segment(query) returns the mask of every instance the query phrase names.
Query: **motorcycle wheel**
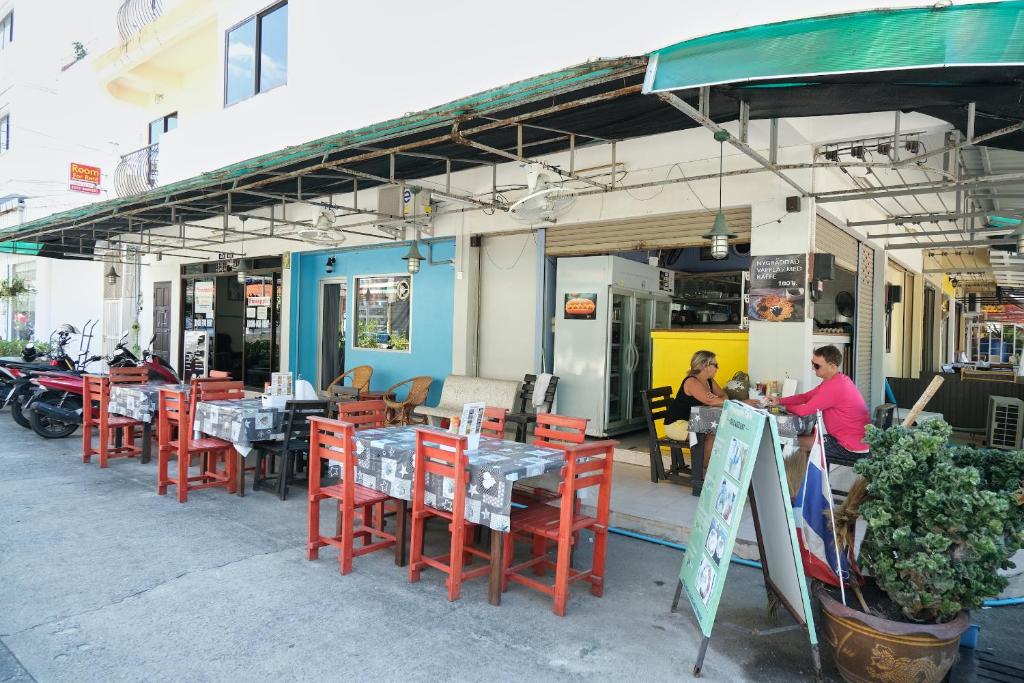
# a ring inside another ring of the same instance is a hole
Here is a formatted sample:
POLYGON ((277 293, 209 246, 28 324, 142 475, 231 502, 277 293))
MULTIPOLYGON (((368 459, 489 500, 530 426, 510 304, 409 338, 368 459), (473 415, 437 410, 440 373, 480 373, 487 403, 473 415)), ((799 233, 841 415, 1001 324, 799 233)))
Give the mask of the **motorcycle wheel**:
POLYGON ((9 399, 9 403, 11 416, 16 423, 21 426, 28 429, 32 428, 28 414, 22 410, 24 404, 24 400, 29 394, 28 389, 17 393, 9 399))
MULTIPOLYGON (((56 419, 34 410, 29 410, 29 419, 31 427, 40 437, 51 439, 68 437, 78 429, 80 423, 69 423, 56 419)), ((62 406, 71 409, 81 408, 81 401, 76 397, 67 397, 62 406)))

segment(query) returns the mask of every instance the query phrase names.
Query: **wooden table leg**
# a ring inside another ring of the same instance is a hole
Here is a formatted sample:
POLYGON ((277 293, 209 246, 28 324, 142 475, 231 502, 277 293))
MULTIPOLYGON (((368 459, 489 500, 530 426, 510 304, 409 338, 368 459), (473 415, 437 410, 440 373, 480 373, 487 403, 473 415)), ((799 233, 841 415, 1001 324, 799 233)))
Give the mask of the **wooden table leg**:
POLYGON ((504 543, 504 532, 493 529, 490 530, 490 567, 488 595, 489 603, 495 606, 500 606, 501 602, 502 588, 503 579, 502 574, 503 567, 502 554, 504 543))
POLYGON ((141 463, 145 464, 150 462, 152 449, 152 424, 148 422, 143 422, 142 441, 140 459, 141 463))
POLYGON ((408 501, 399 499, 397 512, 395 514, 395 533, 397 541, 395 549, 395 565, 403 567, 408 565, 408 532, 409 528, 408 511, 408 501))
POLYGON ((240 497, 244 497, 245 493, 245 456, 240 453, 236 450, 238 457, 236 488, 236 494, 240 497))

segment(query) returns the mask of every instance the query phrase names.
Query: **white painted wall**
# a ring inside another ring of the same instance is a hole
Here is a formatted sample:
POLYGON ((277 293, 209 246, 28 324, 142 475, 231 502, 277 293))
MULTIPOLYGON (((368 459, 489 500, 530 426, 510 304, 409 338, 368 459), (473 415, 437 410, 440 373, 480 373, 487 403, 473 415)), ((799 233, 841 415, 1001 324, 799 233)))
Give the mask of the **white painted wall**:
POLYGON ((505 236, 490 236, 484 238, 481 249, 480 269, 479 350, 479 376, 520 381, 525 373, 534 372, 536 321, 537 244, 535 234, 527 233, 505 236))

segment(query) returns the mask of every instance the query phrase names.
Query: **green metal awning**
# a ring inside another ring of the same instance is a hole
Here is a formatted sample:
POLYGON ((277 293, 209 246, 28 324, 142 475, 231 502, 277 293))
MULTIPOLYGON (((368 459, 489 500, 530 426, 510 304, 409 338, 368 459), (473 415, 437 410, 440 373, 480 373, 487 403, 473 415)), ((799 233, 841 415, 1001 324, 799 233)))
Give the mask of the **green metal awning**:
POLYGON ((884 71, 955 67, 1024 66, 1024 1, 1013 1, 952 6, 868 11, 795 20, 739 29, 685 41, 651 53, 643 91, 650 93, 722 84, 884 71))
POLYGON ((43 250, 44 244, 33 242, 5 241, 7 242, 0 242, 0 253, 23 255, 37 255, 43 250))

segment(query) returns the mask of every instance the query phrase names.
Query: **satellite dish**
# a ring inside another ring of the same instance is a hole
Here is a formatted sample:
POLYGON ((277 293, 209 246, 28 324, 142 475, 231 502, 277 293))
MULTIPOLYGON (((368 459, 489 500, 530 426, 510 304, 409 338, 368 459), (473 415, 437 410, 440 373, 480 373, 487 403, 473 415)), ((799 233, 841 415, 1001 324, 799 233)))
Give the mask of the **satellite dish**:
POLYGON ((323 209, 320 214, 314 226, 306 228, 302 228, 297 231, 297 236, 306 241, 313 243, 325 245, 336 245, 344 242, 345 236, 342 232, 334 227, 335 218, 334 213, 327 209, 323 209))
POLYGON ((511 205, 508 210, 510 215, 518 221, 531 224, 542 220, 549 221, 569 211, 576 201, 576 191, 562 186, 553 184, 548 174, 544 172, 541 166, 537 164, 527 164, 527 176, 528 194, 511 205))

